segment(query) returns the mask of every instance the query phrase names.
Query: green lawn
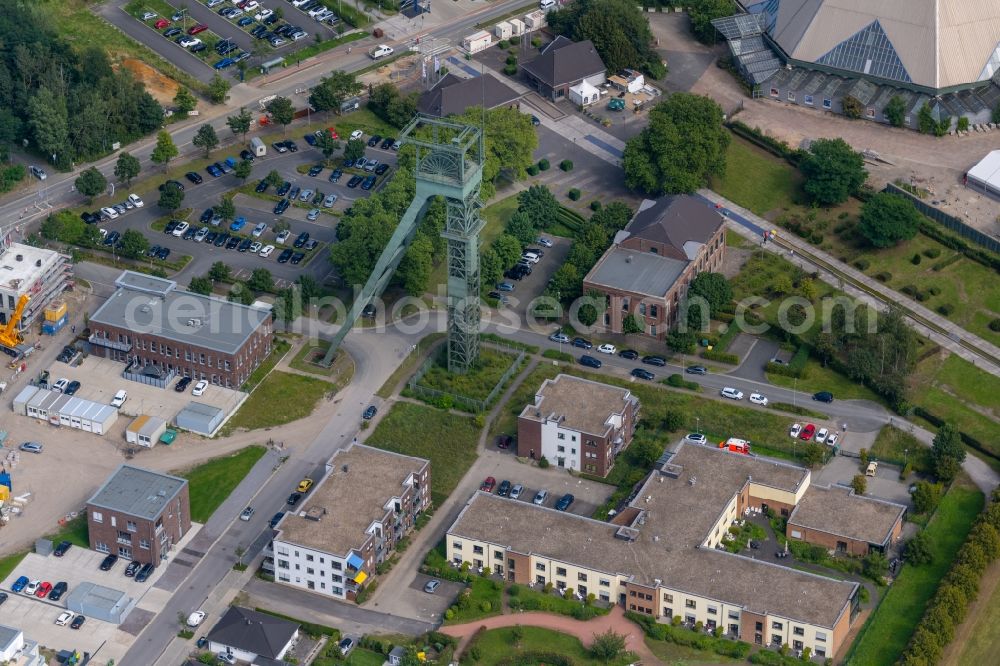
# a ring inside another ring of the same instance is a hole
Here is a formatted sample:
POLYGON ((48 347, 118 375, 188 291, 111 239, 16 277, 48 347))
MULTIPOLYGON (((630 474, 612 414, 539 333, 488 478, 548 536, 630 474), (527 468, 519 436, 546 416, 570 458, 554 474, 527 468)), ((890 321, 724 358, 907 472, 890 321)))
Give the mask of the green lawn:
POLYGON ((330 368, 326 368, 318 363, 325 355, 329 348, 329 343, 322 342, 317 345, 305 344, 288 364, 292 368, 323 377, 342 385, 348 384, 355 370, 353 359, 346 353, 337 353, 330 368))
POLYGON ((24 551, 0 558, 0 580, 6 579, 20 564, 28 551, 24 551))
POLYGON ((193 521, 203 523, 207 521, 218 507, 243 479, 254 465, 265 454, 265 447, 258 445, 251 445, 232 455, 212 459, 196 467, 177 474, 189 480, 189 489, 191 516, 193 521))
POLYGON ((975 617, 968 617, 967 621, 975 623, 967 636, 967 640, 962 647, 957 660, 958 666, 981 666, 995 660, 997 652, 1000 647, 1000 632, 996 632, 996 627, 1000 625, 1000 585, 996 585, 986 604, 981 609, 981 614, 975 617))
POLYGON ((321 379, 279 371, 272 371, 256 388, 226 424, 224 429, 227 433, 239 428, 252 430, 284 424, 309 416, 313 411, 317 403, 326 395, 339 389, 338 385, 321 379))
POLYGON ((742 663, 747 662, 676 644, 671 642, 655 640, 648 637, 643 637, 647 647, 664 663, 673 666, 713 666, 719 664, 742 663))
POLYGON ((932 468, 931 449, 923 445, 912 435, 892 426, 884 426, 879 432, 869 454, 874 459, 893 463, 901 466, 906 462, 912 465, 914 471, 918 473, 930 473, 932 468))
POLYGON ((503 232, 512 215, 516 212, 518 205, 518 195, 513 195, 495 202, 484 209, 482 215, 486 224, 480 233, 481 247, 487 247, 503 232))
POLYGON ((415 372, 424 353, 444 338, 446 334, 442 332, 428 334, 418 342, 415 350, 411 351, 407 357, 401 362, 397 368, 375 394, 385 400, 391 397, 400 383, 415 372))
POLYGON ((474 663, 490 666, 503 662, 510 663, 510 658, 529 657, 526 661, 516 661, 516 663, 545 663, 529 659, 533 653, 545 653, 562 655, 569 658, 571 663, 581 666, 603 666, 628 664, 631 658, 623 656, 609 662, 595 659, 576 637, 539 627, 521 626, 521 639, 515 639, 513 627, 491 630, 482 633, 475 645, 481 657, 474 663))
MULTIPOLYGON (((808 393, 813 393, 821 391, 830 391, 836 399, 865 399, 884 405, 884 400, 867 387, 851 380, 847 377, 823 365, 817 360, 810 358, 806 363, 802 378, 797 380, 793 378, 768 372, 767 379, 773 384, 787 388, 795 388, 800 391, 808 393)), ((821 407, 821 403, 813 403, 809 401, 807 405, 821 407)))
POLYGON ((446 620, 444 624, 459 624, 501 614, 503 587, 498 581, 474 575, 471 585, 462 592, 450 610, 453 614, 451 618, 446 620), (483 606, 488 603, 488 607, 483 606))
POLYGON ((252 391, 268 374, 290 349, 291 345, 287 340, 276 337, 273 342, 271 354, 251 375, 247 381, 243 385, 242 390, 247 391, 252 391))
POLYGON ((890 666, 897 661, 942 578, 952 565, 954 557, 984 504, 984 495, 966 482, 960 480, 955 483, 942 500, 936 513, 924 531, 928 538, 934 558, 931 564, 919 566, 905 565, 901 573, 863 628, 846 661, 854 666, 890 666))
POLYGON ((726 174, 721 178, 713 178, 711 184, 713 190, 730 200, 763 217, 768 212, 787 208, 802 200, 800 189, 803 177, 785 161, 733 134, 727 153, 726 174))
POLYGON ((464 417, 426 406, 402 402, 393 405, 365 443, 371 446, 431 460, 432 498, 435 506, 440 506, 454 489, 477 457, 476 448, 480 432, 472 417, 464 417))
POLYGON ((342 663, 348 666, 381 666, 386 660, 385 656, 369 650, 360 648, 356 648, 343 662, 338 661, 334 663, 342 663))
POLYGON ((510 368, 516 359, 516 355, 489 348, 483 347, 476 363, 467 374, 459 375, 450 373, 443 364, 445 357, 443 349, 437 360, 420 380, 418 385, 481 401, 485 400, 503 376, 510 368))

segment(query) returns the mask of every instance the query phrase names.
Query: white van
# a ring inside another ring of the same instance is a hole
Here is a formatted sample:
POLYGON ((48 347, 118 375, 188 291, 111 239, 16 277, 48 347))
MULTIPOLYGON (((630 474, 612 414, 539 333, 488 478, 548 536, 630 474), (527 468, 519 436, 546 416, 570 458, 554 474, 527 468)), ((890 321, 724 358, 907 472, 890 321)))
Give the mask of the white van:
POLYGON ((540 258, 536 253, 532 252, 526 252, 522 254, 522 260, 525 260, 533 264, 537 264, 539 262, 540 258))
POLYGON ((392 48, 386 45, 378 45, 369 52, 369 56, 374 60, 389 56, 394 52, 392 48))
POLYGON ((555 8, 557 4, 556 0, 540 0, 539 4, 539 8, 546 11, 555 8))
POLYGON ((119 408, 122 406, 127 399, 127 392, 124 390, 117 391, 110 404, 114 407, 119 408))
POLYGON ((264 157, 267 151, 266 146, 262 140, 258 137, 253 137, 250 143, 253 153, 257 157, 264 157))

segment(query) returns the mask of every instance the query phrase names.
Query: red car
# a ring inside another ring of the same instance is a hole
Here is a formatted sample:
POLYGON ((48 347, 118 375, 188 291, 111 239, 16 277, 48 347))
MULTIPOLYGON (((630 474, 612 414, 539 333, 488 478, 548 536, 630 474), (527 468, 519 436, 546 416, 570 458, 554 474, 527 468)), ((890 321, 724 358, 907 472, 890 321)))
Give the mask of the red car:
POLYGON ((335 140, 339 139, 339 136, 336 130, 332 127, 328 127, 326 131, 329 133, 331 138, 335 140))
POLYGON ((801 440, 808 441, 812 439, 815 433, 816 429, 815 425, 810 423, 805 426, 799 436, 801 440))
POLYGON ((35 594, 39 598, 45 598, 49 593, 52 589, 52 584, 46 581, 41 584, 35 594))
POLYGON ((188 29, 188 35, 195 35, 204 31, 208 29, 208 26, 204 24, 198 24, 188 29))
POLYGON ((157 29, 162 29, 167 27, 170 25, 170 21, 164 18, 160 18, 155 22, 154 27, 157 29))
POLYGON ((480 490, 492 493, 496 485, 496 481, 494 477, 488 476, 484 481, 480 487, 480 490))

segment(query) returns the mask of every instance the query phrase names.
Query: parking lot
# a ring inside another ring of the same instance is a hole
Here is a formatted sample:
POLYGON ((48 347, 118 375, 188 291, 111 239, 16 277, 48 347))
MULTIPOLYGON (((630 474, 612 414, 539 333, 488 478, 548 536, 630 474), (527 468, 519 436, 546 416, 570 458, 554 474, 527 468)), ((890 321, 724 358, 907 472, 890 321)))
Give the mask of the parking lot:
POLYGON ((590 517, 597 508, 605 503, 615 489, 613 486, 571 476, 567 470, 554 467, 546 469, 519 462, 512 453, 485 450, 476 468, 484 471, 485 476, 492 476, 496 479, 497 487, 505 480, 509 480, 512 484, 522 484, 524 489, 519 499, 514 501, 532 502, 536 492, 541 489, 547 490, 549 495, 543 506, 552 508, 558 499, 567 493, 574 495, 575 500, 569 509, 570 513, 590 517))

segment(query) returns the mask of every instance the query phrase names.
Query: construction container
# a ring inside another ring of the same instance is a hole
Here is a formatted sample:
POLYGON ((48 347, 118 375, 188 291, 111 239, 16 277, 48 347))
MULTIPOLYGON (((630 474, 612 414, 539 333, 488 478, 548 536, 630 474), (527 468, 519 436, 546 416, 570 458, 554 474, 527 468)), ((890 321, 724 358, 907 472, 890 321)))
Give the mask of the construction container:
POLYGON ((66 301, 60 299, 54 301, 47 306, 44 311, 44 318, 48 321, 55 322, 63 318, 67 315, 67 305, 66 301))
POLYGON ((501 21, 495 25, 494 32, 495 36, 500 40, 505 40, 511 37, 513 28, 510 23, 506 21, 501 21))
POLYGON ((55 321, 46 320, 42 326, 42 333, 46 335, 54 335, 60 331, 68 322, 68 315, 64 313, 61 318, 55 321))

